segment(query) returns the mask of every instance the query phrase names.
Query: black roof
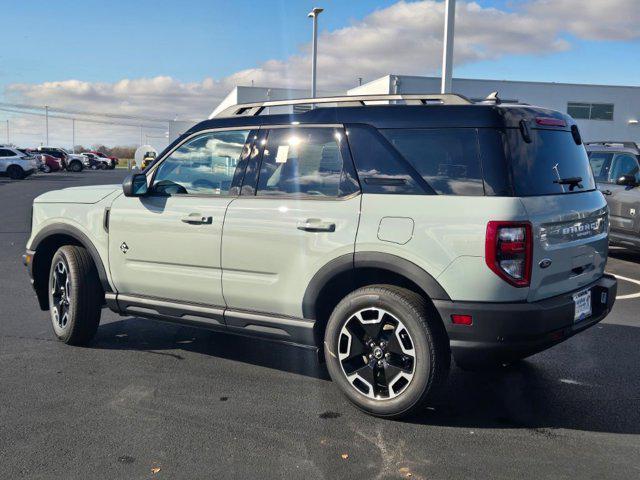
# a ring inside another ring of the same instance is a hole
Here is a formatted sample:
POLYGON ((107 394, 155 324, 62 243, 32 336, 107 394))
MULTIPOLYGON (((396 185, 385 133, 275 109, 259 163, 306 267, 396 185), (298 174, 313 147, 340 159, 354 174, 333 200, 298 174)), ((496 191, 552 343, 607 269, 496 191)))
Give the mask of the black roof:
POLYGON ((535 121, 536 117, 549 117, 565 120, 568 128, 575 123, 568 115, 552 110, 524 105, 512 104, 493 105, 481 104, 469 105, 384 105, 349 107, 322 107, 299 113, 212 118, 196 124, 185 134, 191 134, 201 130, 217 128, 267 125, 344 124, 354 123, 371 125, 377 128, 423 128, 438 127, 501 128, 518 127, 521 119, 535 121))

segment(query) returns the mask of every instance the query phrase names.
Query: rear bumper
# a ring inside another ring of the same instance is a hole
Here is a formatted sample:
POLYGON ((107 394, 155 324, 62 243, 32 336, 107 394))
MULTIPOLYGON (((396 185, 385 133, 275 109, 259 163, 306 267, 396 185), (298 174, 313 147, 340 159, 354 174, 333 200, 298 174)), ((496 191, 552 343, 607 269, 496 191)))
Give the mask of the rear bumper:
POLYGON ((605 275, 598 280, 577 290, 537 302, 507 303, 479 303, 436 300, 434 303, 444 322, 450 339, 451 350, 456 362, 464 364, 506 362, 525 357, 549 348, 594 325, 607 316, 613 307, 617 291, 617 282, 614 276, 605 275), (573 293, 591 289, 592 315, 584 320, 574 323, 574 310, 573 293), (470 315, 474 318, 470 326, 452 324, 451 314, 470 315))

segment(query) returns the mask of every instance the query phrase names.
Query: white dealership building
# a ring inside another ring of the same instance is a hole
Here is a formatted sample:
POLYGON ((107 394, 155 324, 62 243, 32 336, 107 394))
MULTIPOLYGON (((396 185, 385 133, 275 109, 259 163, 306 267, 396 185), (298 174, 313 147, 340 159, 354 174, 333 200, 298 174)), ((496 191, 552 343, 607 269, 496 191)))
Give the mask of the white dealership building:
MULTIPOLYGON (((454 78, 452 90, 475 100, 480 100, 496 90, 503 101, 515 101, 549 108, 568 113, 576 119, 585 140, 590 141, 604 140, 633 141, 640 143, 640 86, 622 86, 499 80, 470 79, 454 78)), ((347 95, 434 93, 438 92, 440 87, 440 77, 431 77, 396 75, 387 75, 346 91, 347 95)), ((308 97, 308 91, 293 89, 237 86, 213 112, 212 116, 233 104, 308 97)), ((323 92, 318 96, 333 95, 344 95, 346 92, 323 92)))

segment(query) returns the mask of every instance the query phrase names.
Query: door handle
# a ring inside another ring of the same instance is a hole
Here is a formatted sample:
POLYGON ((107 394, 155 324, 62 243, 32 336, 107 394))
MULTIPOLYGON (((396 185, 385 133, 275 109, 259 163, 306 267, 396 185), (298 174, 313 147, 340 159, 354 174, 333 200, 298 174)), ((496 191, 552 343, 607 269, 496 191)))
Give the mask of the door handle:
POLYGON ((187 216, 182 218, 181 221, 184 223, 195 225, 206 224, 212 224, 213 220, 212 216, 203 216, 198 213, 192 213, 187 216))
POLYGON ((311 232, 335 232, 336 227, 335 223, 331 222, 326 222, 319 219, 308 219, 298 223, 297 228, 299 230, 311 232))
POLYGON ((611 195, 612 195, 612 191, 607 189, 608 190, 601 190, 601 193, 608 196, 611 195))

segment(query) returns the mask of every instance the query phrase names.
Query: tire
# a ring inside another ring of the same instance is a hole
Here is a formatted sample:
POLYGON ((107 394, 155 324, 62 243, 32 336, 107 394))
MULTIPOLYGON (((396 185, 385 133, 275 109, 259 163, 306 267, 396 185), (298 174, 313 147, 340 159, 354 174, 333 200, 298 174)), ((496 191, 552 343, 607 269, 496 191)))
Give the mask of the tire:
POLYGON ((68 165, 67 170, 68 170, 75 173, 81 172, 83 168, 82 163, 76 160, 74 161, 73 161, 68 165))
POLYGON ((11 179, 16 180, 20 180, 24 179, 26 175, 25 174, 24 170, 18 165, 11 165, 6 169, 7 174, 11 179))
POLYGON ((52 170, 50 166, 46 164, 42 166, 42 171, 45 173, 51 173, 52 170))
POLYGON ((444 384, 450 368, 450 353, 448 337, 440 319, 431 312, 425 299, 412 291, 389 285, 375 285, 361 288, 349 294, 336 306, 327 324, 324 341, 324 352, 328 370, 332 379, 351 402, 366 413, 385 418, 401 418, 413 415, 424 407, 426 402, 435 395, 444 384), (389 377, 387 382, 380 372, 389 377))
POLYGON ((104 170, 107 169, 107 165, 105 163, 101 163, 99 167, 100 170, 104 170))
POLYGON ((66 245, 59 248, 52 259, 49 276, 49 303, 52 326, 56 338, 61 342, 72 345, 85 345, 91 341, 97 330, 99 324, 104 296, 95 265, 90 255, 85 248, 71 245, 66 245))

